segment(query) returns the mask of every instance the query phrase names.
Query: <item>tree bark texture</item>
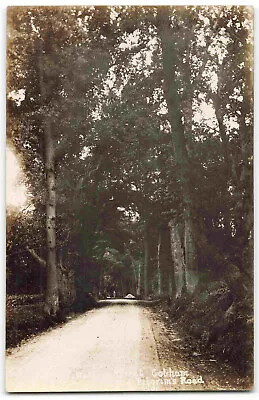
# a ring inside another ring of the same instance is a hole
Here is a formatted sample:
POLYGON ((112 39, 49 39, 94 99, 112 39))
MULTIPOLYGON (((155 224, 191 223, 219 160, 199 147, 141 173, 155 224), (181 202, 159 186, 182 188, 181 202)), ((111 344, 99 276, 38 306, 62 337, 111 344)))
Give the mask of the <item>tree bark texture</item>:
POLYGON ((161 233, 162 237, 161 250, 161 261, 165 266, 164 270, 165 270, 163 277, 162 291, 170 296, 170 297, 175 296, 176 292, 175 275, 174 266, 174 262, 172 256, 170 231, 168 225, 164 224, 162 227, 161 233))
MULTIPOLYGON (((169 11, 168 7, 158 7, 157 24, 161 42, 164 77, 165 81, 164 89, 165 97, 167 102, 169 119, 171 125, 172 135, 172 141, 174 149, 174 156, 178 169, 178 176, 181 188, 183 203, 183 213, 185 225, 185 262, 183 257, 184 268, 189 276, 193 271, 197 271, 197 266, 196 247, 194 239, 193 219, 192 210, 192 203, 190 193, 190 184, 188 174, 189 170, 188 155, 182 119, 179 94, 177 88, 176 63, 177 55, 174 46, 174 40, 170 22, 169 11)), ((178 239, 175 231, 173 234, 178 244, 178 239)), ((196 286, 198 283, 198 273, 197 275, 196 286)), ((173 253, 176 253, 174 248, 173 253)), ((171 235, 173 228, 171 228, 171 235)))
POLYGON ((47 283, 46 287, 45 310, 47 314, 55 316, 59 309, 59 302, 58 285, 56 261, 56 199, 55 176, 55 154, 50 121, 45 121, 45 158, 46 180, 47 191, 46 206, 46 229, 47 251, 47 283))
POLYGON ((186 279, 186 287, 188 293, 193 293, 198 283, 199 278, 198 274, 197 257, 194 238, 193 239, 194 230, 192 226, 193 222, 190 216, 186 210, 185 215, 184 239, 185 257, 185 261, 186 269, 185 267, 186 279))
POLYGON ((148 277, 149 269, 149 257, 150 259, 149 251, 148 232, 147 222, 145 223, 144 238, 144 259, 143 278, 144 296, 147 297, 149 293, 148 277))
POLYGON ((157 290, 157 294, 164 296, 172 296, 176 294, 175 283, 174 264, 173 262, 171 249, 170 232, 168 227, 165 223, 159 227, 158 235, 157 256, 157 283, 158 281, 157 290))
POLYGON ((138 297, 141 295, 141 269, 142 265, 140 262, 138 265, 138 275, 137 284, 136 293, 138 297))
MULTIPOLYGON (((55 317, 59 310, 59 297, 58 282, 56 258, 56 199, 55 176, 55 147, 53 141, 52 126, 51 119, 45 114, 42 119, 43 131, 44 131, 45 157, 46 190, 46 234, 47 256, 46 264, 47 266, 47 276, 45 302, 45 306, 44 309, 47 314, 55 317)), ((39 39, 38 44, 38 59, 39 79, 41 98, 41 106, 43 107, 47 106, 47 83, 44 75, 43 60, 45 55, 43 47, 44 43, 44 39, 39 39)))
POLYGON ((161 285, 161 263, 160 259, 161 255, 161 232, 159 229, 158 236, 157 254, 157 292, 158 296, 160 296, 162 292, 161 285))
POLYGON ((171 238, 171 243, 172 257, 174 265, 175 280, 176 292, 176 297, 178 297, 187 292, 187 288, 186 275, 186 267, 184 257, 184 251, 182 246, 181 239, 178 226, 172 219, 169 223, 171 238))

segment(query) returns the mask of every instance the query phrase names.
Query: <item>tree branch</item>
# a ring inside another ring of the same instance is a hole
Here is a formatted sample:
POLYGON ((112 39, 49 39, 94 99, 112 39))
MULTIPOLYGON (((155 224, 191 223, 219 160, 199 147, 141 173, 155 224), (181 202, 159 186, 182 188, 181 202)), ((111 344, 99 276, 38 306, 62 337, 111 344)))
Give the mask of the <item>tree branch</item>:
POLYGON ((26 250, 30 253, 35 260, 38 261, 38 262, 41 266, 46 267, 46 261, 41 258, 35 251, 35 250, 30 248, 27 246, 26 245, 26 250))
MULTIPOLYGON (((26 245, 26 249, 31 255, 41 266, 46 267, 46 261, 39 256, 34 249, 32 249, 27 246, 26 245)), ((66 274, 69 276, 73 275, 74 271, 66 268, 60 263, 58 263, 57 266, 58 270, 59 268, 61 272, 66 274)))

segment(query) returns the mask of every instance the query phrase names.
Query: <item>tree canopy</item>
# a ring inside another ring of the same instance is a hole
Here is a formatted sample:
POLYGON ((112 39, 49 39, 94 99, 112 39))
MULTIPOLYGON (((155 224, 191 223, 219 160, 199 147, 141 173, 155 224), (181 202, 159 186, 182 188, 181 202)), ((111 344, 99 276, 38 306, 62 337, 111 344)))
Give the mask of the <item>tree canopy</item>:
POLYGON ((33 209, 28 216, 20 214, 12 224, 8 240, 8 288, 14 290, 13 276, 23 268, 26 258, 33 257, 28 248, 47 262, 47 276, 59 264, 74 272, 77 295, 92 292, 99 296, 110 295, 114 290, 123 297, 129 292, 142 296, 173 295, 194 291, 200 282, 223 279, 233 264, 246 281, 252 278, 253 220, 252 188, 253 144, 253 31, 250 7, 226 6, 144 7, 140 6, 88 7, 12 7, 8 8, 7 139, 20 155, 33 209), (44 240, 49 228, 53 242, 44 240), (23 254, 18 261, 17 250, 23 254))

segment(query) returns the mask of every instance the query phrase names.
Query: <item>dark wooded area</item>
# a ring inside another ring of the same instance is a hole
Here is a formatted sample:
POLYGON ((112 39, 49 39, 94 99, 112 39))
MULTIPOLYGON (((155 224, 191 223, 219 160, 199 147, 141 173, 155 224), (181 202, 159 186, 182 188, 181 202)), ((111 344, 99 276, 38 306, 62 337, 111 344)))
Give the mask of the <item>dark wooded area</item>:
POLYGON ((253 311, 253 35, 252 10, 248 7, 131 7, 12 7, 8 9, 7 90, 7 141, 20 157, 29 194, 30 208, 22 211, 7 210, 7 295, 44 295, 44 313, 54 319, 72 309, 82 311, 93 304, 93 298, 124 297, 130 292, 137 298, 165 299, 171 317, 182 322, 191 334, 207 346, 214 346, 217 354, 237 364, 242 360, 242 372, 250 372, 253 347, 252 331, 253 311))

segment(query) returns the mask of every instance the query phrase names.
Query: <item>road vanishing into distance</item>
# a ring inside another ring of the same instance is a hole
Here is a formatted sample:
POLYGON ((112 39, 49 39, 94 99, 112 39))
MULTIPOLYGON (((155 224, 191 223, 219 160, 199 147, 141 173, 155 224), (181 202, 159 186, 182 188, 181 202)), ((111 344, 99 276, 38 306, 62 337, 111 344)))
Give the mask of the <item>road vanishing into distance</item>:
POLYGON ((204 367, 204 361, 197 359, 196 363, 192 363, 181 355, 181 338, 177 332, 170 328, 146 302, 134 300, 125 300, 114 299, 99 302, 100 307, 72 317, 68 322, 41 334, 29 340, 24 344, 10 351, 6 358, 6 391, 13 392, 116 391, 130 391, 229 390, 227 374, 220 375, 215 369, 215 360, 211 360, 211 364, 204 367))

